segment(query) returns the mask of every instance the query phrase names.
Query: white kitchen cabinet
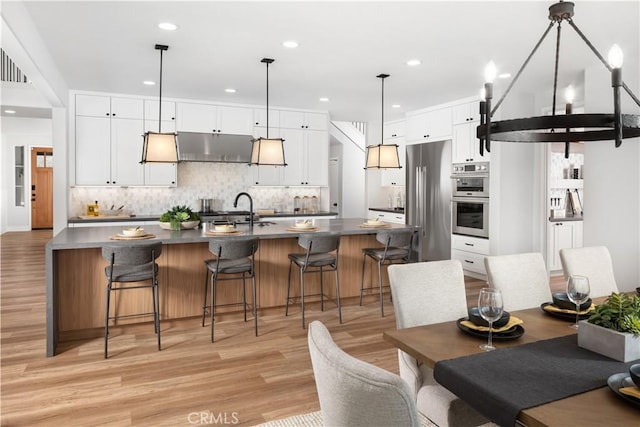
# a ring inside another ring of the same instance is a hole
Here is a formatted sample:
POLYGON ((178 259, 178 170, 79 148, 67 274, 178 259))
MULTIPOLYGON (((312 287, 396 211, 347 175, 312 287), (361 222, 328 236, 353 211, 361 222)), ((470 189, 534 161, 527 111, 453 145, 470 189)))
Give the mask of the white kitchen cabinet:
POLYGON ((75 181, 76 185, 111 185, 111 179, 110 161, 111 151, 111 126, 110 119, 106 117, 77 116, 75 122, 76 144, 75 148, 76 166, 76 174, 75 181))
POLYGON ((481 275, 486 275, 486 270, 484 264, 484 257, 490 254, 489 239, 485 239, 462 235, 452 234, 451 241, 451 258, 456 259, 460 261, 464 270, 481 275))
POLYGON ((181 103, 177 103, 177 130, 186 132, 219 133, 249 135, 252 133, 254 120, 254 113, 252 108, 225 106, 219 106, 211 104, 181 103))
POLYGON ((385 222, 392 223, 401 224, 405 224, 405 213, 397 213, 393 212, 381 211, 369 209, 368 214, 368 219, 378 219, 385 222))
POLYGON ((328 118, 326 114, 322 113, 318 113, 294 111, 280 111, 280 128, 313 130, 328 131, 328 118))
MULTIPOLYGON (((176 106, 175 102, 171 101, 162 101, 161 119, 163 123, 163 127, 162 132, 167 132, 170 130, 165 130, 164 125, 165 122, 175 122, 176 110, 176 106)), ((155 120, 157 124, 158 116, 158 112, 159 102, 154 100, 144 100, 144 117, 146 121, 151 120, 155 120)), ((172 130, 175 131, 175 123, 172 130)))
MULTIPOLYGON (((252 185, 261 186, 278 186, 282 185, 284 167, 280 166, 267 166, 269 165, 259 166, 253 165, 248 167, 251 178, 252 185)), ((266 137, 266 127, 254 127, 253 134, 254 138, 262 137, 266 137)), ((269 127, 269 137, 276 138, 280 138, 280 130, 269 127)), ((285 161, 289 161, 288 160, 285 153, 285 161)))
POLYGON ((451 138, 452 132, 452 112, 450 107, 446 107, 439 109, 407 114, 406 119, 406 139, 407 143, 415 143, 442 140, 451 138))
POLYGON ((484 151, 483 155, 480 155, 479 150, 479 140, 476 136, 476 129, 479 123, 480 122, 468 122, 468 123, 453 125, 452 151, 452 163, 483 162, 490 161, 490 152, 484 151))
POLYGON ((383 138, 386 140, 390 138, 405 137, 405 120, 396 120, 398 121, 393 121, 385 123, 384 126, 383 138))
POLYGON ((77 94, 76 99, 76 177, 75 181, 76 185, 124 186, 144 184, 144 170, 140 163, 144 126, 142 118, 144 113, 143 99, 120 98, 105 96, 83 95, 77 94))
POLYGON ((406 146, 404 137, 395 137, 395 138, 384 139, 384 144, 394 144, 398 145, 398 154, 401 167, 400 169, 385 169, 381 170, 381 186, 405 186, 405 178, 406 170, 405 166, 406 160, 406 146))
MULTIPOLYGON (((263 127, 267 127, 267 113, 266 108, 254 108, 254 126, 263 127)), ((269 130, 271 131, 272 128, 280 128, 280 110, 269 109, 269 130)))
MULTIPOLYGON (((144 186, 168 186, 173 187, 177 186, 177 164, 173 163, 146 163, 144 166, 144 186)), ((175 132, 176 123, 174 121, 162 120, 162 132, 164 133, 175 132)), ((145 120, 145 132, 149 131, 158 132, 157 110, 156 112, 156 120, 145 120)), ((162 114, 163 117, 171 117, 169 116, 165 116, 164 112, 162 114)), ((164 101, 163 103, 163 111, 164 111, 164 101)), ((141 149, 140 151, 140 159, 141 157, 141 149)))
POLYGON ((328 161, 329 145, 327 132, 295 129, 281 129, 281 137, 284 139, 285 159, 288 165, 284 168, 282 185, 298 186, 302 185, 317 186, 328 186, 328 161))
POLYGON ((90 95, 76 94, 76 116, 103 117, 111 117, 137 119, 143 119, 143 103, 142 99, 112 97, 99 95, 90 95))
POLYGON ((452 121, 453 125, 462 124, 470 122, 479 122, 480 118, 479 109, 479 100, 475 101, 457 105, 452 108, 452 121))
POLYGON ((547 228, 548 235, 547 242, 547 271, 561 270, 562 266, 559 256, 560 249, 582 247, 583 245, 583 221, 563 221, 561 222, 549 222, 547 228))

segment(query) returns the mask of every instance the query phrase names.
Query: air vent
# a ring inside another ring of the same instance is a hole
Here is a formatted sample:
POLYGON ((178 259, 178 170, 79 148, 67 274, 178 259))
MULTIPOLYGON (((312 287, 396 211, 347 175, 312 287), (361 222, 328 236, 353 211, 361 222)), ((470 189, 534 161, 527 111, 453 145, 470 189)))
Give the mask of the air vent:
POLYGON ((29 81, 27 77, 23 73, 1 48, 0 51, 1 61, 0 76, 0 80, 2 81, 20 83, 28 83, 29 81))

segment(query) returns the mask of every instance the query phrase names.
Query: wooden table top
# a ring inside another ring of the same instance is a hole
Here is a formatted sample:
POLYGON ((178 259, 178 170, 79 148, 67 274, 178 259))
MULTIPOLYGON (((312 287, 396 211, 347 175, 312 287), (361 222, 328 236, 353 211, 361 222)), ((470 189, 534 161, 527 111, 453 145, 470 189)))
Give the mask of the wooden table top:
MULTIPOLYGON (((518 420, 528 426, 549 426, 560 425, 603 426, 608 425, 640 427, 640 410, 619 398, 607 386, 598 389, 521 411, 518 420), (576 414, 585 414, 587 418, 576 419, 576 414)), ((383 338, 396 347, 404 351, 421 362, 433 368, 436 362, 483 352, 479 347, 482 340, 466 334, 458 329, 455 321, 383 332, 383 338)), ((498 348, 512 347, 527 343, 564 336, 575 333, 573 329, 569 328, 570 323, 546 314, 539 308, 515 311, 511 314, 523 320, 524 334, 521 338, 514 340, 492 342, 498 348)))

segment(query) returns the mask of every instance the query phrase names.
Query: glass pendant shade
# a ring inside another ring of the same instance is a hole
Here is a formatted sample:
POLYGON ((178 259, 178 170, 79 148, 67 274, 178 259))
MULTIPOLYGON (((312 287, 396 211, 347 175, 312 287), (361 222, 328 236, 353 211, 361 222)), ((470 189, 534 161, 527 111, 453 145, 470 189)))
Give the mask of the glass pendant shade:
POLYGON ((173 133, 162 133, 148 132, 144 134, 143 149, 143 155, 142 162, 145 163, 153 162, 160 163, 175 163, 178 161, 177 142, 177 135, 173 133))
POLYGON ((286 166, 284 155, 283 139, 279 138, 259 138, 252 141, 251 165, 261 165, 282 166, 286 166))
POLYGON ((372 145, 367 147, 366 160, 366 169, 379 169, 400 168, 398 152, 398 145, 394 144, 381 144, 377 145, 372 145))

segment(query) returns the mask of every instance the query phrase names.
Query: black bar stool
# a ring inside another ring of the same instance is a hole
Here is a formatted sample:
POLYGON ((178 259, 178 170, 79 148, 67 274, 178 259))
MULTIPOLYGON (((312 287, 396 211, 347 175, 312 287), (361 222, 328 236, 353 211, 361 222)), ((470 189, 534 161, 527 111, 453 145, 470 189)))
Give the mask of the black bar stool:
POLYGON ((242 279, 242 289, 243 301, 239 303, 222 304, 226 305, 243 305, 245 323, 247 319, 247 308, 245 278, 252 278, 252 311, 254 319, 255 335, 258 335, 256 296, 256 284, 254 266, 254 255, 258 248, 258 237, 222 237, 209 240, 209 251, 217 257, 204 261, 207 268, 205 280, 202 324, 204 328, 207 310, 209 310, 211 319, 211 342, 214 343, 214 315, 215 307, 222 306, 215 303, 217 280, 235 280, 242 279), (210 305, 207 304, 209 273, 211 282, 211 296, 210 305), (219 274, 234 275, 233 277, 219 278, 219 274))
POLYGON ((379 289, 380 297, 381 316, 384 317, 383 288, 389 288, 389 285, 382 286, 381 266, 396 263, 407 263, 410 258, 413 235, 413 230, 403 229, 397 230, 382 230, 377 233, 376 240, 385 246, 382 248, 362 248, 363 258, 361 282, 360 295, 360 307, 362 303, 363 292, 379 289), (378 280, 378 284, 377 288, 373 286, 368 287, 364 287, 365 266, 367 257, 377 262, 378 280))
POLYGON ((108 357, 109 320, 116 320, 120 318, 149 315, 154 314, 154 329, 157 336, 158 351, 161 350, 159 302, 157 273, 159 268, 155 261, 160 255, 162 251, 162 243, 157 241, 149 243, 119 243, 107 244, 102 247, 102 256, 111 263, 104 269, 107 280, 106 293, 104 358, 108 357), (153 312, 134 314, 119 316, 115 313, 110 318, 110 297, 112 291, 121 291, 141 288, 152 288, 153 312), (117 283, 143 282, 149 280, 148 284, 113 286, 117 283))
POLYGON ((303 234, 298 237, 298 245, 305 249, 305 253, 294 253, 287 255, 290 260, 288 279, 288 285, 285 316, 288 316, 289 301, 299 298, 301 303, 302 323, 303 330, 306 328, 305 322, 304 307, 305 296, 304 287, 304 273, 320 273, 320 293, 306 296, 320 296, 321 308, 323 312, 324 306, 324 298, 331 299, 324 293, 323 272, 335 271, 336 293, 336 302, 339 313, 339 320, 342 324, 338 270, 338 261, 340 237, 339 233, 318 233, 316 234, 303 234), (290 297, 291 279, 292 264, 295 264, 300 270, 300 297, 290 297))

